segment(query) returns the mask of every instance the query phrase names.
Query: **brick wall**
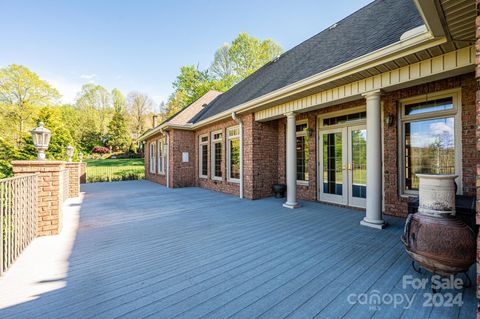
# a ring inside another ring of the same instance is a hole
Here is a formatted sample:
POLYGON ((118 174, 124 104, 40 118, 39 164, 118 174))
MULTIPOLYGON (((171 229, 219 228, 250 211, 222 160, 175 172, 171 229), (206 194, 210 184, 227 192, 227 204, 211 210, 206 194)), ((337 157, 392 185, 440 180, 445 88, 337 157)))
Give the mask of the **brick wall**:
POLYGON ((88 165, 84 162, 83 162, 81 163, 80 164, 80 183, 85 185, 87 177, 86 174, 86 165, 88 165))
POLYGON ((252 115, 245 122, 245 149, 247 153, 245 166, 248 171, 246 178, 250 187, 245 188, 246 197, 254 199, 268 197, 273 195, 272 189, 272 185, 278 183, 278 152, 279 148, 278 139, 278 121, 274 121, 263 123, 254 121, 254 116, 252 115))
POLYGON ((70 163, 66 163, 65 165, 68 170, 69 170, 69 198, 74 198, 79 196, 80 190, 80 179, 81 169, 82 163, 72 162, 70 163))
MULTIPOLYGON (((478 160, 480 157, 480 17, 478 14, 480 7, 480 0, 476 0, 477 11, 476 26, 476 71, 475 75, 476 79, 476 86, 474 90, 476 93, 475 101, 476 103, 475 112, 476 126, 475 124, 476 132, 476 146, 474 149, 476 150, 477 158, 478 160)), ((477 211, 477 225, 480 225, 480 163, 477 159, 476 168, 476 177, 477 199, 476 207, 477 211)), ((480 233, 477 239, 477 299, 480 299, 480 233)), ((478 303, 477 306, 477 318, 480 318, 480 308, 478 303)))
MULTIPOLYGON (((476 179, 477 151, 475 151, 476 133, 475 113, 478 112, 475 107, 475 96, 476 84, 473 73, 464 75, 386 93, 382 96, 382 100, 385 114, 394 114, 397 121, 397 108, 398 100, 410 97, 456 88, 462 88, 462 154, 463 192, 467 195, 475 195, 476 187, 476 179)), ((398 128, 396 121, 394 126, 384 128, 384 160, 385 170, 384 174, 385 204, 385 214, 406 217, 408 198, 400 196, 399 192, 398 141, 398 128)), ((297 185, 298 199, 317 200, 317 133, 317 119, 319 115, 365 105, 365 101, 361 99, 356 101, 337 105, 318 110, 297 115, 297 120, 308 119, 308 127, 315 129, 309 140, 309 161, 308 165, 309 179, 308 186, 297 185)), ((277 174, 279 183, 285 183, 286 161, 285 155, 286 129, 286 119, 283 118, 272 122, 277 122, 278 130, 278 151, 277 174)))
POLYGON ((174 129, 169 132, 170 136, 170 185, 175 188, 178 187, 184 187, 195 186, 195 165, 196 161, 195 150, 195 133, 191 131, 174 129), (188 153, 188 162, 182 162, 182 155, 184 152, 188 153))
POLYGON ((227 120, 225 121, 219 122, 207 127, 201 128, 195 132, 195 159, 194 163, 195 167, 195 185, 209 189, 239 196, 239 183, 234 183, 227 180, 226 158, 227 152, 227 128, 238 125, 234 120, 227 120), (217 131, 222 131, 222 180, 212 180, 211 176, 211 133, 217 131), (208 153, 208 171, 207 178, 199 178, 199 163, 198 158, 199 154, 199 137, 205 134, 209 134, 208 153))
POLYGON ((158 153, 157 147, 158 147, 157 141, 165 136, 160 133, 157 134, 152 136, 147 139, 144 145, 144 155, 145 175, 145 179, 154 182, 158 183, 162 185, 166 185, 166 175, 158 173, 158 162, 156 162, 154 174, 150 172, 150 143, 155 143, 155 151, 157 152, 156 157, 158 153))
POLYGON ((54 235, 59 234, 62 228, 62 218, 60 188, 61 171, 65 169, 65 162, 61 161, 12 161, 13 171, 16 176, 27 175, 37 173, 38 175, 37 181, 38 185, 37 195, 38 209, 37 236, 54 235))
MULTIPOLYGON (((477 155, 474 150, 475 136, 475 97, 474 91, 476 85, 473 74, 468 74, 396 91, 385 94, 382 98, 384 105, 384 113, 397 114, 397 100, 428 93, 432 93, 450 89, 458 88, 462 88, 462 155, 463 191, 465 195, 475 195, 475 167, 477 160, 477 155)), ((391 127, 384 127, 384 143, 385 183, 384 187, 385 191, 385 210, 387 214, 406 217, 408 198, 399 196, 398 155, 398 126, 394 125, 391 127)))
MULTIPOLYGON (((172 187, 198 186, 235 195, 239 195, 239 184, 227 181, 226 144, 227 128, 238 124, 232 120, 227 120, 193 131, 171 130, 170 154, 170 170, 172 187), (217 181, 211 178, 211 133, 215 131, 221 131, 223 136, 222 161, 222 179, 217 181), (199 137, 208 133, 208 171, 207 178, 200 178, 198 158, 199 146, 199 137), (189 163, 181 163, 182 151, 189 152, 189 163)), ((285 183, 285 146, 286 118, 267 122, 255 122, 253 113, 241 117, 244 124, 244 197, 254 199, 270 196, 272 183, 285 183)), ((397 121, 398 100, 410 97, 457 88, 462 88, 462 154, 463 192, 467 195, 475 195, 476 189, 477 152, 475 148, 476 141, 475 100, 476 81, 473 73, 386 93, 381 97, 385 114, 394 114, 397 121)), ((400 195, 399 187, 398 146, 398 124, 388 127, 384 126, 384 164, 385 214, 406 216, 408 198, 400 195)), ((364 99, 363 99, 297 115, 297 120, 307 119, 309 128, 313 129, 313 134, 309 138, 309 159, 308 166, 309 180, 308 185, 297 185, 298 199, 317 200, 317 119, 319 115, 366 105, 364 99)), ((149 148, 148 143, 162 136, 158 135, 152 137, 147 141, 145 149, 145 158, 146 178, 165 185, 165 175, 149 174, 149 148)))

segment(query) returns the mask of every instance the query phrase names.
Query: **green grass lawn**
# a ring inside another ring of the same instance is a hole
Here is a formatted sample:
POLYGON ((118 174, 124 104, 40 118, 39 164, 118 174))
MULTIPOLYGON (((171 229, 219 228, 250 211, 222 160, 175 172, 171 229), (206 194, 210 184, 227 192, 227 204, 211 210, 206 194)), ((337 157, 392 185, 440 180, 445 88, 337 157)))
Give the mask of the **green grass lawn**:
POLYGON ((108 159, 90 160, 86 160, 87 166, 87 182, 101 182, 112 181, 129 180, 144 179, 144 160, 136 158, 137 159, 108 159))

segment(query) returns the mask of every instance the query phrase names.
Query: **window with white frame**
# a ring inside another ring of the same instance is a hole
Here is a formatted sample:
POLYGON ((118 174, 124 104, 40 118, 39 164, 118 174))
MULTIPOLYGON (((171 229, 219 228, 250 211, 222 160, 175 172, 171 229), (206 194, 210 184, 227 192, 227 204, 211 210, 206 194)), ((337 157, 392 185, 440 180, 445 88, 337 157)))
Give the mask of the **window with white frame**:
POLYGON ((308 182, 309 178, 308 167, 309 151, 308 140, 309 142, 308 133, 308 126, 307 121, 300 121, 302 122, 297 122, 296 127, 296 142, 297 174, 297 181, 301 183, 302 182, 308 182))
POLYGON ((199 137, 199 176, 203 178, 207 178, 208 176, 208 135, 203 135, 199 137))
POLYGON ((158 140, 157 151, 158 149, 158 173, 161 174, 165 174, 165 139, 162 139, 158 140))
MULTIPOLYGON (((461 116, 459 96, 458 90, 423 97, 403 100, 400 104, 401 164, 401 185, 404 193, 418 193, 419 180, 416 174, 457 174, 461 176, 461 116)), ((456 183, 462 183, 460 178, 456 183)), ((460 191, 462 185, 458 185, 460 191)))
POLYGON ((213 132, 212 134, 211 141, 212 139, 211 148, 212 157, 211 162, 211 171, 212 179, 222 180, 222 132, 220 131, 216 131, 218 132, 213 132))
POLYGON ((156 142, 151 142, 149 148, 149 159, 150 159, 149 163, 150 169, 150 173, 155 173, 156 157, 156 142))
POLYGON ((240 151, 241 153, 240 144, 240 126, 236 126, 228 129, 227 134, 227 161, 228 181, 239 182, 240 176, 240 151))

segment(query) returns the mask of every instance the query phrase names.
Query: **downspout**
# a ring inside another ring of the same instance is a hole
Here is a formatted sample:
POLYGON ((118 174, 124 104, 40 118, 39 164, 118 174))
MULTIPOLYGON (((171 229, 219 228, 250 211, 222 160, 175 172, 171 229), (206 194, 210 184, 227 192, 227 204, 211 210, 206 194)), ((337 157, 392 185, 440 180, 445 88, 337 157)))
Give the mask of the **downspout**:
POLYGON ((165 130, 161 129, 160 132, 167 137, 166 142, 167 140, 166 147, 166 187, 169 188, 170 188, 170 176, 169 172, 170 152, 170 135, 168 131, 163 131, 165 130))
POLYGON ((242 198, 244 197, 243 195, 244 191, 243 182, 244 178, 243 177, 243 123, 237 116, 235 112, 232 112, 231 117, 232 115, 232 119, 238 123, 240 128, 240 183, 239 188, 240 186, 240 192, 239 190, 240 196, 238 197, 242 198))

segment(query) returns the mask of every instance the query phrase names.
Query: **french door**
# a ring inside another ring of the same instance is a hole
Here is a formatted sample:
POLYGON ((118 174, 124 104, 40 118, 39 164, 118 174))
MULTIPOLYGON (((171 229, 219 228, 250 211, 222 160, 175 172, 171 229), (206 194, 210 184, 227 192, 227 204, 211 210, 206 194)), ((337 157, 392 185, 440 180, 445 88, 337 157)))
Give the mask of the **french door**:
POLYGON ((366 193, 366 130, 365 125, 359 125, 323 130, 319 131, 319 192, 319 199, 323 201, 358 207, 365 207, 366 193))

